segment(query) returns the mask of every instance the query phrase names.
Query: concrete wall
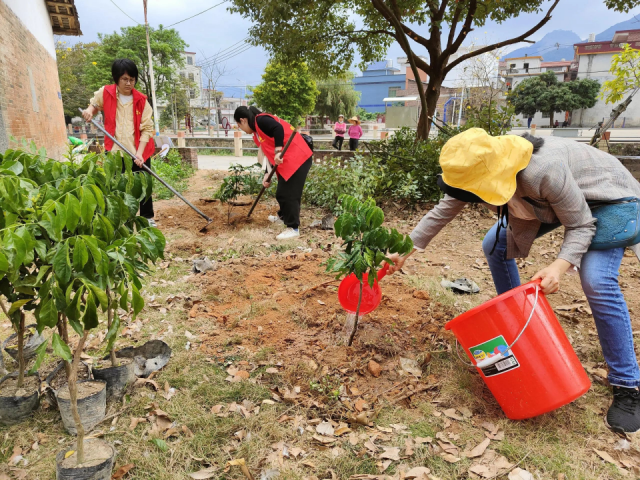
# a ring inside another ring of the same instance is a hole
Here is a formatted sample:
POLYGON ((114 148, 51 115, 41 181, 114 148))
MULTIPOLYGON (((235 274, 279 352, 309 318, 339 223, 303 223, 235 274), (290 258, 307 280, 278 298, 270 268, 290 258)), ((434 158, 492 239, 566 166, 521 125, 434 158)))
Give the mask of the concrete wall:
POLYGON ((9 138, 33 140, 39 148, 44 147, 51 158, 60 158, 67 150, 67 138, 51 26, 44 0, 0 0, 0 151, 17 146, 10 144, 9 138))
MULTIPOLYGON (((614 53, 603 53, 605 54, 583 55, 579 55, 579 60, 578 79, 590 78, 598 81, 602 84, 607 80, 614 79, 609 71, 614 53)), ((573 126, 581 125, 585 127, 591 127, 599 122, 609 118, 612 110, 617 104, 606 104, 604 100, 598 99, 597 105, 590 109, 577 110, 573 112, 573 126)), ((617 127, 640 127, 640 99, 635 99, 619 118, 615 125, 617 127)))

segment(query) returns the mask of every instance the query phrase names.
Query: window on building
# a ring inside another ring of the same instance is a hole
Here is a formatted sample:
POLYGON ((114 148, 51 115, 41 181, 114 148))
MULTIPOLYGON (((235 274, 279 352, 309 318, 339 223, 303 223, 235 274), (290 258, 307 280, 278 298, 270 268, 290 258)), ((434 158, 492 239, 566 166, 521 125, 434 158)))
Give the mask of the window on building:
POLYGON ((193 82, 194 80, 194 75, 193 73, 189 73, 189 80, 193 82))
POLYGON ((525 63, 524 62, 523 67, 525 71, 525 73, 528 73, 529 71, 529 63, 525 63))
POLYGON ((193 65, 193 57, 191 56, 187 56, 187 64, 189 65, 193 65))
POLYGON ((196 93, 195 89, 191 89, 190 92, 190 97, 191 99, 195 99, 196 97, 196 93))
POLYGON ((546 119, 550 118, 550 113, 548 112, 542 112, 542 118, 546 118, 546 119))
POLYGON ((185 80, 186 76, 185 72, 180 72, 180 76, 183 80, 184 78, 185 80))
POLYGON ((514 69, 516 68, 516 64, 515 63, 511 63, 513 64, 510 64, 510 69, 514 69))
POLYGON ((398 89, 397 87, 390 87, 389 90, 389 97, 397 97, 397 93, 398 89))

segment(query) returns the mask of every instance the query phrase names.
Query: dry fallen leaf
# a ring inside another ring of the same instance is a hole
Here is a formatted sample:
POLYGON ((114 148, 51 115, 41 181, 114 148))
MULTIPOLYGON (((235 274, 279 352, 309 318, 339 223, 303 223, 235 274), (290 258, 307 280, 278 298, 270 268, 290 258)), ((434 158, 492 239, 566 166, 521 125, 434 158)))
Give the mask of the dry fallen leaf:
POLYGON ((608 453, 604 451, 598 450, 594 448, 593 451, 605 461, 609 463, 611 463, 615 465, 619 465, 617 461, 611 457, 608 453))
POLYGON ((427 475, 431 474, 430 473, 430 469, 425 467, 414 467, 405 474, 405 479, 409 480, 413 479, 418 480, 429 480, 427 475))
POLYGON ((457 457, 449 453, 444 453, 441 455, 444 460, 450 463, 455 463, 461 460, 457 457))
POLYGON ((113 480, 117 480, 123 478, 130 470, 134 468, 135 465, 132 463, 120 467, 112 476, 111 479, 113 480))
POLYGON ((244 458, 240 458, 242 459, 237 459, 227 462, 226 466, 225 471, 229 470, 231 466, 239 466, 242 472, 248 480, 255 480, 254 478, 248 469, 246 465, 246 462, 244 458))
POLYGON ((217 467, 210 467, 199 471, 188 474, 189 477, 196 480, 204 480, 213 478, 217 476, 217 467))
POLYGON ((397 461, 401 460, 400 459, 399 455, 400 451, 400 447, 382 447, 384 451, 379 456, 380 459, 387 459, 397 461))
POLYGON ((444 410, 443 413, 448 417, 452 419, 460 421, 465 419, 464 418, 464 417, 456 413, 456 409, 454 408, 449 408, 451 409, 444 410))
POLYGON ((485 440, 481 442, 481 443, 471 450, 467 456, 470 458, 474 458, 482 456, 489 445, 490 443, 490 439, 486 438, 485 440))
POLYGON ((477 465, 473 465, 469 468, 469 472, 475 474, 484 478, 490 478, 494 476, 493 470, 489 469, 490 468, 486 466, 481 464, 475 464, 477 465))
POLYGON ((143 423, 147 421, 147 419, 145 418, 132 417, 131 420, 129 427, 129 430, 132 431, 136 428, 139 423, 143 423))
POLYGON ((367 405, 365 400, 361 398, 357 399, 354 405, 354 406, 358 412, 359 412, 363 411, 366 407, 366 405, 367 405))
POLYGON ((347 433, 351 433, 352 430, 349 427, 345 426, 341 426, 336 429, 335 428, 334 435, 337 436, 341 436, 347 433))
POLYGON ((515 468, 513 471, 509 472, 508 476, 508 480, 534 480, 534 476, 529 472, 525 470, 519 468, 515 468))
POLYGON ((421 377, 422 371, 419 366, 416 360, 408 358, 403 357, 399 357, 400 365, 401 369, 406 372, 417 377, 421 377))
POLYGON ((316 432, 321 435, 328 436, 333 436, 335 432, 335 430, 333 426, 328 422, 323 422, 316 426, 316 432))
POLYGON ((140 387, 146 385, 151 385, 157 392, 160 388, 160 387, 156 381, 146 378, 138 378, 134 384, 135 387, 140 387))
POLYGON ((271 374, 279 374, 279 370, 277 368, 271 367, 265 370, 266 373, 271 374))
POLYGON ((219 414, 224 407, 224 405, 214 405, 216 406, 212 406, 210 411, 214 414, 219 414))
POLYGON ((313 435, 313 437, 312 438, 322 444, 330 444, 335 442, 337 438, 328 437, 320 435, 313 435))

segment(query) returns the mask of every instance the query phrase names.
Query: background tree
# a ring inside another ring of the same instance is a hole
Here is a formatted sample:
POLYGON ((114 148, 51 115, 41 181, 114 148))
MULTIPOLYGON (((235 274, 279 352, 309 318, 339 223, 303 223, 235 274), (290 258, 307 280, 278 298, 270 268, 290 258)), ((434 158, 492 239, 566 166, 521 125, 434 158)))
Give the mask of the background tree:
POLYGON ((549 114, 550 126, 554 125, 554 113, 593 107, 596 103, 600 85, 598 81, 590 79, 577 80, 569 82, 558 82, 555 72, 545 72, 539 76, 527 79, 516 86, 509 95, 509 102, 515 109, 515 113, 533 117, 537 111, 549 114))
POLYGON ((477 127, 482 128, 492 135, 501 135, 510 130, 515 114, 515 109, 512 105, 508 105, 504 96, 504 83, 499 74, 499 60, 506 53, 502 50, 496 50, 475 56, 467 62, 462 70, 458 84, 459 88, 465 91, 464 112, 467 127, 477 127))
MULTIPOLYGON (((136 88, 147 95, 151 104, 156 100, 152 98, 145 28, 143 24, 137 26, 121 28, 121 33, 103 34, 98 34, 100 41, 99 47, 93 49, 89 59, 97 68, 89 70, 87 76, 90 87, 95 90, 106 84, 114 83, 111 77, 111 65, 114 59, 121 58, 129 58, 135 62, 139 70, 139 80, 136 88)), ((149 31, 154 71, 156 93, 159 99, 167 98, 171 90, 172 83, 177 76, 176 70, 184 66, 184 59, 181 54, 187 46, 176 29, 165 29, 161 26, 156 29, 150 27, 149 31)))
MULTIPOLYGON (((462 62, 481 54, 524 41, 540 29, 551 19, 551 14, 560 0, 554 0, 540 21, 520 35, 470 52, 450 61, 473 29, 491 21, 499 23, 522 14, 542 11, 544 0, 508 0, 483 2, 474 0, 315 0, 311 9, 308 2, 289 2, 285 8, 278 2, 259 0, 234 0, 232 10, 253 21, 250 43, 262 46, 278 58, 288 61, 306 60, 315 74, 321 76, 331 73, 335 74, 349 69, 357 53, 361 59, 361 66, 383 58, 392 42, 397 41, 407 57, 416 79, 420 69, 428 74, 428 84, 426 90, 419 81, 417 85, 422 107, 418 128, 419 138, 426 138, 431 127, 426 117, 434 115, 443 81, 449 72, 462 62), (420 55, 428 55, 428 61, 421 60, 420 55)), ((605 0, 606 7, 627 12, 640 3, 640 0, 605 0)))
POLYGON ((277 115, 295 125, 299 125, 304 117, 313 111, 319 92, 306 64, 302 62, 288 64, 272 61, 265 67, 265 72, 262 76, 263 82, 252 89, 254 103, 262 110, 277 115))
POLYGON ((211 136, 211 124, 213 120, 215 124, 216 136, 219 132, 218 124, 221 122, 221 115, 220 102, 223 96, 222 92, 217 91, 216 88, 220 79, 229 73, 225 63, 216 61, 216 57, 204 62, 200 65, 203 78, 205 82, 204 86, 206 94, 203 97, 203 103, 207 110, 207 127, 208 135, 211 136), (215 117, 210 114, 213 109, 216 113, 215 117))
POLYGON ((87 77, 88 72, 96 68, 88 59, 94 49, 100 46, 96 41, 88 44, 78 43, 73 46, 69 46, 66 41, 56 40, 56 57, 64 111, 65 115, 73 117, 77 116, 78 112, 78 108, 86 108, 90 99, 94 92, 89 85, 87 77))
POLYGON ((601 94, 601 98, 605 100, 607 104, 611 103, 615 103, 621 100, 625 94, 633 90, 640 88, 640 50, 632 48, 629 44, 625 44, 622 52, 613 56, 610 71, 616 78, 604 82, 601 94))
POLYGON ((333 76, 317 82, 319 93, 316 103, 314 113, 322 118, 324 124, 324 117, 329 117, 331 121, 337 121, 339 114, 344 115, 347 119, 355 115, 358 102, 360 98, 360 93, 355 90, 352 82, 354 75, 350 72, 340 76, 333 76))

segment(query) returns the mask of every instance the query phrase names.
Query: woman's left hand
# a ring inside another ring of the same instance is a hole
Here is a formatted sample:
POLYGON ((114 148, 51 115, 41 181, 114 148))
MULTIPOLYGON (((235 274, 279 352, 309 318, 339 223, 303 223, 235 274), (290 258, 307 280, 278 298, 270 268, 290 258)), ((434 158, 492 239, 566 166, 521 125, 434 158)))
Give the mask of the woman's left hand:
POLYGON ((541 288, 544 294, 550 294, 555 293, 559 290, 560 278, 571 266, 571 264, 565 260, 558 259, 552 263, 552 264, 536 273, 531 280, 541 279, 541 288))
POLYGON ((136 158, 135 158, 134 162, 138 167, 142 168, 143 164, 144 166, 145 161, 142 155, 140 154, 136 154, 136 158))
POLYGON ((275 153, 274 161, 276 165, 281 165, 283 162, 282 153, 283 152, 279 151, 275 153))

